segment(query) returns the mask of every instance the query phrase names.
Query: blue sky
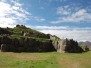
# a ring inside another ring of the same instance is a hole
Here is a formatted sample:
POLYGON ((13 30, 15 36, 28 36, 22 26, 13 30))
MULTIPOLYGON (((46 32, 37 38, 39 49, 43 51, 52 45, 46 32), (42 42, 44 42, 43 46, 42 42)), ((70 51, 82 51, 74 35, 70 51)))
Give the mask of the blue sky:
POLYGON ((69 39, 73 38, 74 40, 81 41, 91 41, 91 0, 0 0, 0 26, 3 27, 13 27, 17 24, 23 24, 29 27, 40 31, 44 33, 49 33, 53 35, 57 35, 59 37, 63 39, 65 38, 69 38, 69 39))

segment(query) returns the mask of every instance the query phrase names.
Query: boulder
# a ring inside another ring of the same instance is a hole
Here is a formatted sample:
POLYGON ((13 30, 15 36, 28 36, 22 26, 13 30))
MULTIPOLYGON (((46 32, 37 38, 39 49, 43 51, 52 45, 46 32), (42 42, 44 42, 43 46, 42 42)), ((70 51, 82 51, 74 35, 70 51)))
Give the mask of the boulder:
POLYGON ((50 36, 50 38, 52 41, 52 43, 57 52, 65 52, 74 53, 78 53, 83 52, 83 50, 79 45, 78 47, 78 42, 73 40, 74 39, 66 39, 62 40, 55 36, 50 36))
POLYGON ((6 44, 1 44, 1 52, 7 52, 8 48, 6 44))

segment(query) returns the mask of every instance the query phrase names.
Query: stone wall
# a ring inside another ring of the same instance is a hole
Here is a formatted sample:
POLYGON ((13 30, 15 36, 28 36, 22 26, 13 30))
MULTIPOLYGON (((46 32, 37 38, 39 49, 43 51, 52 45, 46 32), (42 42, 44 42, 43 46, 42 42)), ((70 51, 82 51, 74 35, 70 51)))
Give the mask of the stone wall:
POLYGON ((51 41, 50 40, 46 42, 42 42, 35 39, 29 38, 18 38, 20 39, 16 38, 12 39, 6 36, 2 36, 4 37, 0 37, 0 45, 1 49, 0 47, 1 51, 5 51, 3 52, 7 51, 8 53, 8 51, 15 52, 46 52, 55 51, 54 47, 53 46, 51 41))
POLYGON ((62 39, 64 40, 57 38, 59 37, 54 36, 50 36, 50 38, 52 41, 52 43, 57 52, 65 52, 74 53, 78 53, 83 52, 83 50, 79 45, 78 47, 78 42, 73 40, 74 39, 68 39, 70 40, 66 39, 62 39))
POLYGON ((17 38, 10 38, 6 36, 4 36, 0 37, 0 47, 1 51, 6 52, 49 52, 53 51, 62 52, 77 53, 83 52, 83 50, 79 45, 78 47, 78 42, 77 42, 72 39, 68 40, 69 39, 65 39, 63 40, 58 38, 58 37, 50 35, 50 40, 48 41, 42 42, 44 41, 39 41, 35 39, 31 38, 23 38, 25 37, 17 38))

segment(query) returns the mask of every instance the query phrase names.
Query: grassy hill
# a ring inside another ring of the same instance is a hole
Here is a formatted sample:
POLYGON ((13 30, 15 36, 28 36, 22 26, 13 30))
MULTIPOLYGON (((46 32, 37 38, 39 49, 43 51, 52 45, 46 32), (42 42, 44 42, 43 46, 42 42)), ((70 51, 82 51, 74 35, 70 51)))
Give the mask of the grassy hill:
POLYGON ((30 38, 28 37, 41 41, 47 41, 49 38, 49 34, 45 34, 38 31, 34 30, 30 28, 25 27, 27 26, 21 25, 16 25, 16 27, 12 28, 7 28, 9 27, 5 28, 0 28, 0 33, 1 37, 3 35, 8 35, 8 37, 13 38, 19 38, 23 37, 30 38))
POLYGON ((54 45, 53 47, 50 37, 50 35, 49 34, 45 34, 41 32, 34 30, 23 25, 16 25, 16 27, 12 28, 7 28, 9 27, 5 28, 0 28, 0 50, 3 52, 46 52, 55 51, 54 45))
POLYGON ((54 35, 46 34, 43 33, 32 29, 27 27, 23 25, 16 25, 16 27, 12 28, 7 28, 9 27, 5 28, 0 28, 0 47, 2 52, 48 52, 52 51, 63 52, 78 53, 79 51, 79 53, 83 52, 83 49, 82 48, 78 46, 78 42, 73 40, 74 39, 64 39, 66 40, 61 39, 54 35))
POLYGON ((5 53, 1 52, 0 53, 0 68, 91 68, 91 51, 84 53, 81 54, 77 53, 76 54, 72 53, 59 53, 55 52, 43 53, 20 53, 6 52, 5 53))
POLYGON ((0 52, 0 68, 91 68, 91 51, 83 53, 80 52, 79 49, 80 47, 77 45, 78 43, 73 40, 67 40, 69 39, 63 40, 62 40, 56 36, 52 36, 51 34, 51 38, 49 34, 45 34, 37 31, 30 28, 28 28, 23 25, 17 25, 16 27, 12 28, 0 28, 0 42, 1 48, 3 51, 4 52, 0 52), (66 53, 52 52, 55 51, 54 47, 55 45, 55 48, 61 49, 65 44, 67 46, 63 48, 65 48, 72 51, 73 48, 73 52, 72 53, 66 53), (21 52, 22 53, 17 53, 17 52, 21 52), (61 44, 64 43, 63 46, 61 44), (77 52, 75 52, 74 54, 74 50, 75 51, 77 52), (38 52, 42 52, 40 53, 39 54, 38 52), (76 49, 76 46, 78 48, 76 49), (79 51, 76 51, 76 50, 78 50, 79 51), (36 52, 38 53, 34 53, 35 52, 36 52), (76 45, 74 44, 76 43, 76 45), (59 46, 60 44, 60 47, 59 46), (10 52, 7 52, 8 51, 10 52))

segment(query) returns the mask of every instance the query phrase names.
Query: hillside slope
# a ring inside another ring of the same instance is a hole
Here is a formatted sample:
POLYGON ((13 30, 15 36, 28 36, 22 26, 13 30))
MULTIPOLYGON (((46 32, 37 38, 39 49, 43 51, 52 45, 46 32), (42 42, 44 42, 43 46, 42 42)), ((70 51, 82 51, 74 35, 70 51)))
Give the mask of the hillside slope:
POLYGON ((16 52, 48 52, 52 51, 63 52, 67 52, 74 53, 81 52, 84 50, 80 49, 82 48, 78 46, 78 42, 73 40, 74 39, 65 39, 63 40, 57 37, 58 36, 53 36, 49 34, 45 34, 27 27, 23 25, 16 25, 16 27, 12 28, 7 28, 9 27, 5 28, 0 28, 0 47, 1 51, 6 52, 8 51, 13 52, 11 51, 16 52))

